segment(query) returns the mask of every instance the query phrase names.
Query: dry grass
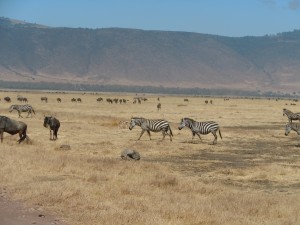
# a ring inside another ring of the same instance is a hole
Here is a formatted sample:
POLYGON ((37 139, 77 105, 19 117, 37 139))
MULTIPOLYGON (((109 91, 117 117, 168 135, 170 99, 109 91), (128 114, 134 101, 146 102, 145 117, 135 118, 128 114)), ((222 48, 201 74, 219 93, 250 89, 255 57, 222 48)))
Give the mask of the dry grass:
MULTIPOLYGON (((288 101, 235 99, 228 101, 221 99, 213 99, 213 104, 206 105, 203 98, 189 96, 189 103, 182 104, 184 97, 160 96, 162 110, 157 112, 157 96, 146 96, 149 100, 140 104, 132 104, 133 95, 101 94, 104 99, 107 97, 126 98, 132 101, 124 105, 95 102, 99 95, 71 93, 64 94, 50 93, 11 93, 0 93, 1 98, 9 95, 15 104, 17 94, 25 95, 36 111, 35 117, 21 119, 28 124, 28 133, 34 144, 17 144, 18 137, 5 134, 0 151, 0 188, 5 188, 10 194, 12 198, 22 200, 29 205, 43 208, 57 214, 71 224, 152 224, 212 224, 232 225, 237 224, 267 225, 299 224, 300 197, 300 149, 296 147, 296 135, 292 132, 289 137, 284 137, 284 125, 287 120, 282 114, 282 108, 287 107, 288 101), (163 118, 169 120, 174 134, 173 143, 167 139, 161 142, 162 134, 152 133, 152 142, 145 133, 140 142, 136 140, 141 132, 140 128, 134 128, 131 132, 125 125, 120 126, 120 121, 125 122, 132 116, 142 116, 148 118, 163 118), (187 129, 179 131, 177 127, 181 117, 191 117, 199 121, 214 120, 221 125, 223 139, 218 138, 218 146, 209 145, 213 139, 212 135, 202 136, 202 141, 196 139, 191 143, 191 132, 187 129), (49 131, 42 126, 44 114, 53 114, 62 122, 57 141, 49 141, 49 131), (120 160, 120 152, 126 148, 137 150, 141 155, 141 160, 137 162, 120 160), (64 151, 58 147, 64 144, 70 145, 72 150, 64 151), (40 103, 40 96, 48 96, 49 103, 40 103), (73 97, 82 99, 82 103, 70 103, 73 97), (57 97, 62 98, 62 103, 55 102, 57 97)), ((16 112, 8 113, 9 104, 1 102, 0 113, 18 120, 16 112)), ((290 106, 291 111, 300 111, 296 106, 290 106)))

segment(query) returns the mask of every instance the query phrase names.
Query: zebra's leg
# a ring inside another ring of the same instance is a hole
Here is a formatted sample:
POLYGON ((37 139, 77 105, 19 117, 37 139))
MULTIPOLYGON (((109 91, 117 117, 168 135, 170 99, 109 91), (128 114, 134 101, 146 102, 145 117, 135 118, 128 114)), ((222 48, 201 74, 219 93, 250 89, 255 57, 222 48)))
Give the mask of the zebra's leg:
POLYGON ((214 140, 212 144, 214 145, 217 144, 217 137, 215 129, 214 131, 211 131, 211 132, 214 136, 214 140))
POLYGON ((162 141, 165 139, 166 133, 163 129, 162 133, 163 135, 162 141))
POLYGON ((300 143, 299 145, 300 141, 300 135, 298 133, 297 140, 297 145, 295 146, 300 147, 300 143))
POLYGON ((149 130, 147 130, 148 135, 150 140, 151 140, 151 135, 149 130))
POLYGON ((29 109, 26 119, 27 118, 29 117, 29 114, 31 114, 29 109))
POLYGON ((142 132, 141 132, 139 137, 138 140, 140 140, 140 139, 144 133, 145 131, 146 130, 142 130, 142 132))
POLYGON ((19 118, 24 118, 21 116, 21 112, 19 111, 18 110, 19 118))
POLYGON ((192 132, 192 138, 191 142, 193 142, 195 136, 195 132, 192 132))
POLYGON ((196 133, 200 140, 202 141, 201 137, 199 133, 196 133))

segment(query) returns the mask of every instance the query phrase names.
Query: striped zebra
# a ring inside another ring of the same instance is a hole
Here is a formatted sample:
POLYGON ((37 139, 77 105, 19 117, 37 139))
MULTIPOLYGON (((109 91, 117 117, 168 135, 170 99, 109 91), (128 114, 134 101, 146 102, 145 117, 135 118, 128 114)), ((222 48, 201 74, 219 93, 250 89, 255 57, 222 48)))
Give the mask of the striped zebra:
POLYGON ((296 132, 297 132, 298 135, 297 140, 297 145, 299 148, 300 144, 299 145, 300 137, 300 124, 298 123, 288 123, 287 125, 286 123, 285 132, 285 136, 289 136, 288 135, 290 132, 292 130, 296 132))
POLYGON ((32 118, 32 111, 35 115, 35 112, 32 106, 27 104, 28 105, 11 105, 9 109, 9 112, 12 112, 14 110, 18 111, 19 117, 20 119, 20 117, 23 118, 21 115, 21 112, 28 112, 27 118, 28 116, 29 118, 29 114, 30 114, 32 118))
POLYGON ((165 140, 164 139, 167 134, 170 138, 170 141, 172 141, 172 138, 173 134, 170 126, 168 121, 159 119, 155 120, 151 120, 140 117, 132 117, 129 125, 129 129, 132 130, 135 125, 140 126, 142 130, 138 139, 139 141, 146 130, 148 134, 151 141, 151 138, 150 131, 155 132, 159 132, 161 131, 163 135, 163 139, 161 140, 165 140), (167 132, 170 131, 169 133, 167 132))
POLYGON ((203 122, 198 122, 192 119, 188 118, 183 118, 181 121, 179 126, 178 127, 179 130, 184 129, 182 128, 187 127, 191 129, 193 135, 192 140, 194 139, 196 133, 200 140, 201 140, 200 134, 204 134, 205 135, 211 133, 214 135, 214 139, 213 144, 217 144, 217 131, 219 131, 219 134, 222 140, 222 137, 219 125, 215 122, 211 121, 203 122))
POLYGON ((283 111, 283 116, 286 115, 288 117, 289 123, 292 123, 292 120, 299 120, 300 122, 300 113, 294 113, 289 110, 284 108, 283 111))

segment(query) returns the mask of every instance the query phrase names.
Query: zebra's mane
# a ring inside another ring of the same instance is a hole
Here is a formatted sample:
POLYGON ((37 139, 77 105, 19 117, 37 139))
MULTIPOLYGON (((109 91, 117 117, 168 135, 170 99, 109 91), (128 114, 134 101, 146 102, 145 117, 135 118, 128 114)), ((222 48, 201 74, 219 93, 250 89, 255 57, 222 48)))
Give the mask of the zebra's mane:
POLYGON ((144 119, 146 118, 140 117, 133 117, 130 119, 144 119))
POLYGON ((183 118, 183 120, 187 120, 193 123, 194 122, 196 121, 190 118, 183 118))
POLYGON ((293 112, 285 108, 282 110, 285 112, 293 112))

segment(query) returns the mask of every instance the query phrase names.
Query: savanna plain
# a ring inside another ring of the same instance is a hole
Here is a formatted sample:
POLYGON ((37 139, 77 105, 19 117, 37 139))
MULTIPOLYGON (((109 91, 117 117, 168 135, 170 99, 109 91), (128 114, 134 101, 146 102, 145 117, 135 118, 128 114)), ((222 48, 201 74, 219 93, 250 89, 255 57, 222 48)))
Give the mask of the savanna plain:
POLYGON ((189 96, 146 95, 107 93, 14 92, 0 92, 0 114, 27 123, 29 136, 33 143, 17 143, 18 135, 12 136, 6 133, 0 148, 0 189, 5 190, 12 200, 22 201, 29 207, 39 207, 56 215, 68 224, 81 225, 151 224, 178 225, 186 224, 193 225, 292 225, 300 224, 300 149, 297 145, 296 132, 291 132, 287 138, 284 134, 287 117, 282 115, 282 109, 287 108, 294 112, 300 111, 300 106, 294 104, 289 100, 230 98, 229 102, 221 98, 189 96), (126 123, 133 116, 155 119, 165 119, 169 121, 174 135, 172 143, 167 136, 163 142, 161 133, 153 133, 150 141, 146 132, 138 142, 141 127, 135 127, 130 131, 126 123), (188 128, 179 131, 177 127, 182 117, 189 117, 199 121, 214 121, 220 124, 223 140, 218 136, 218 145, 212 145, 213 134, 202 135, 202 141, 197 137, 191 142, 192 134, 188 128), (11 104, 20 104, 17 100, 18 94, 26 97, 35 110, 33 117, 26 118, 27 113, 22 113, 23 118, 19 118, 16 110, 10 113, 8 109, 11 104), (49 129, 43 127, 44 115, 52 115, 60 120, 61 125, 56 142, 49 140, 49 129), (137 150, 141 156, 140 161, 122 160, 120 154, 125 149, 137 150), (106 98, 123 98, 129 100, 126 104, 108 104, 106 98), (139 96, 149 99, 133 105, 133 98, 139 96), (5 95, 11 97, 12 103, 3 102, 5 95), (70 101, 73 97, 82 99, 82 103, 70 101), (41 102, 42 95, 48 97, 48 103, 41 102), (71 149, 67 150, 61 149, 61 145, 70 145, 71 149), (158 97, 162 106, 157 112, 158 97), (95 100, 100 97, 104 98, 103 103, 95 100), (212 100, 212 104, 205 104, 205 100, 212 100), (61 104, 56 101, 57 97, 62 99, 61 104))

